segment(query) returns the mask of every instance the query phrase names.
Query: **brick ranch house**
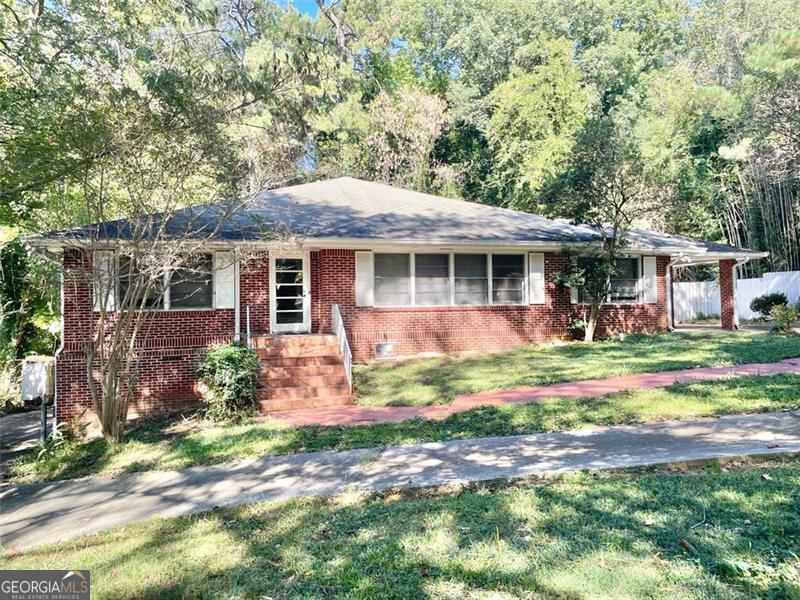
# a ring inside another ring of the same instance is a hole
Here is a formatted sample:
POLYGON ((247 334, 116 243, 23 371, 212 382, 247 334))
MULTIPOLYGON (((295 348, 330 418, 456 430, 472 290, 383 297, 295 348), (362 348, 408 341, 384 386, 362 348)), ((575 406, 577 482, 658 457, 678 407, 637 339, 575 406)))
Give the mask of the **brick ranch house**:
MULTIPOLYGON (((593 229, 529 214, 420 193, 346 177, 266 191, 254 196, 241 213, 220 228, 203 258, 210 275, 196 285, 187 303, 166 292, 155 308, 146 343, 138 349, 141 368, 131 416, 187 409, 197 402, 196 379, 197 358, 212 344, 246 339, 257 349, 262 362, 261 404, 264 410, 351 403, 350 354, 355 362, 428 353, 500 349, 530 342, 563 338, 572 319, 582 314, 581 291, 558 287, 552 278, 568 264, 566 250, 598 243, 593 229), (271 241, 249 225, 256 221, 292 232, 289 241, 271 241), (248 246, 247 260, 237 260, 236 245, 248 246)), ((670 273, 673 266, 720 263, 723 329, 735 329, 735 266, 765 253, 638 229, 630 233, 623 273, 613 281, 610 301, 603 309, 597 333, 658 332, 672 327, 670 273)), ((92 405, 86 380, 85 342, 96 320, 92 284, 70 275, 92 258, 87 250, 66 243, 56 233, 34 237, 30 243, 62 256, 63 341, 56 358, 56 419, 67 420, 92 405)), ((172 288, 188 283, 171 281, 172 288)))

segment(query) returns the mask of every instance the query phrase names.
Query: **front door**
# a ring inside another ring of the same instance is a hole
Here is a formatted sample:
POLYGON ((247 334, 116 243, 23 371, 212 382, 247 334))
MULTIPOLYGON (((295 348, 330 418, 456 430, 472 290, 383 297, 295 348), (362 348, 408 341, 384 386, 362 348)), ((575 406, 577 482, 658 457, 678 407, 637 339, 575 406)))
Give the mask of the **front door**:
POLYGON ((310 315, 310 302, 308 264, 308 253, 299 254, 270 256, 270 305, 271 333, 302 333, 309 332, 311 328, 310 315))

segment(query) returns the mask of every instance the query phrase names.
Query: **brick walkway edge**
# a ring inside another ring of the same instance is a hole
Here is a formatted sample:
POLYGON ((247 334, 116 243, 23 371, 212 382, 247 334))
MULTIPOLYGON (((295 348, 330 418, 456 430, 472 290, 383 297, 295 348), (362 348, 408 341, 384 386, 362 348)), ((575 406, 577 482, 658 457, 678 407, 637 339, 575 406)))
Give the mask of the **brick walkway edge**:
POLYGON ((653 388, 666 387, 676 383, 704 380, 715 380, 734 377, 786 374, 800 374, 800 357, 774 363, 754 364, 720 367, 710 367, 570 382, 538 387, 528 387, 458 396, 450 405, 402 407, 338 406, 283 411, 264 414, 262 418, 271 419, 291 426, 323 425, 330 426, 349 426, 382 423, 396 423, 415 418, 442 419, 456 413, 468 411, 479 407, 540 402, 549 398, 599 397, 636 388, 653 388))

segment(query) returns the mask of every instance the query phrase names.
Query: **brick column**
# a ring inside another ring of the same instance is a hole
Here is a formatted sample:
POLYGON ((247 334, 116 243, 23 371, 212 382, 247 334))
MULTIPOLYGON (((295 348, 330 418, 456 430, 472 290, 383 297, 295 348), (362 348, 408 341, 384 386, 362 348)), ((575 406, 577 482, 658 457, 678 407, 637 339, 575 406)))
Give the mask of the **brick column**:
POLYGON ((736 260, 719 260, 720 281, 721 326, 724 330, 734 330, 738 328, 738 320, 736 317, 735 294, 736 277, 735 270, 736 260))

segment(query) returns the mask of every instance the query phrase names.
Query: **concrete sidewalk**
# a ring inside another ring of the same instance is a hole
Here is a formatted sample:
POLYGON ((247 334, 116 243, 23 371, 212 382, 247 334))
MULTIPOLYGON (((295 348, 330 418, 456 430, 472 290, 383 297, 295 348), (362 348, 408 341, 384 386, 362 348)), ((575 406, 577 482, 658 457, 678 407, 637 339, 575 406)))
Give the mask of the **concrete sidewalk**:
POLYGON ((348 489, 375 491, 401 486, 429 486, 589 469, 593 470, 735 456, 800 451, 800 414, 784 412, 633 426, 579 430, 567 432, 432 443, 377 449, 334 451, 265 458, 168 472, 149 472, 110 478, 94 478, 12 487, 0 494, 0 539, 6 549, 23 548, 59 541, 156 516, 164 518, 204 511, 214 507, 305 496, 332 495, 348 489))

